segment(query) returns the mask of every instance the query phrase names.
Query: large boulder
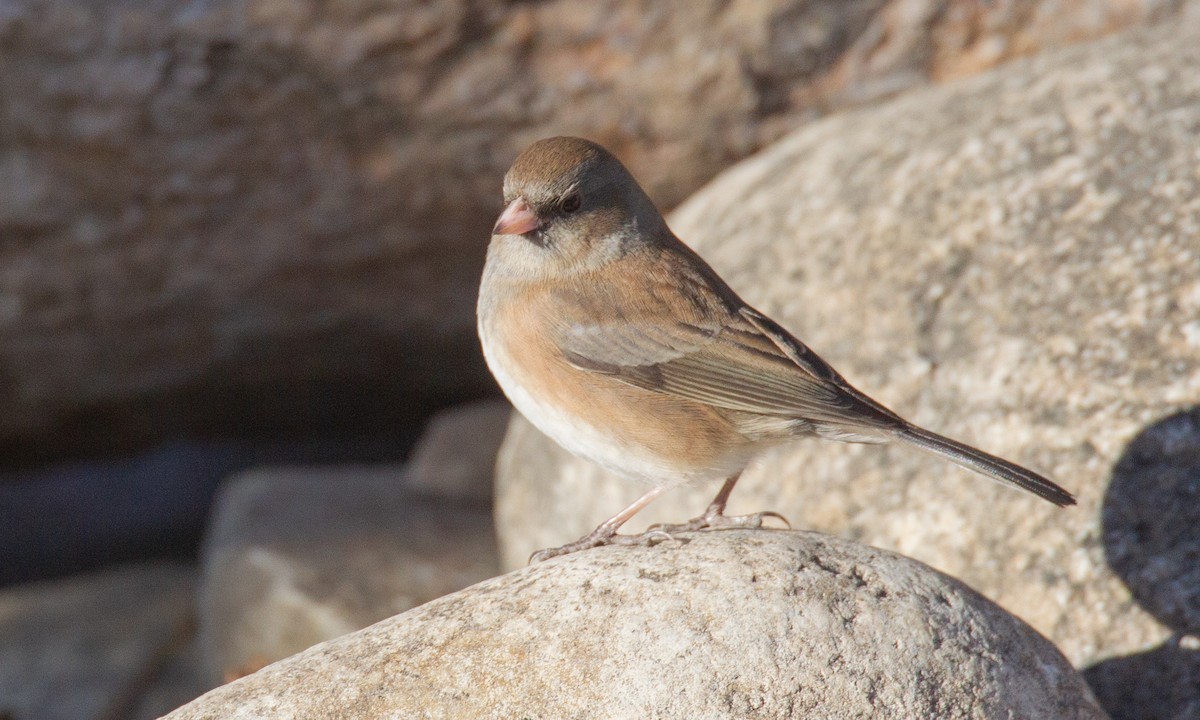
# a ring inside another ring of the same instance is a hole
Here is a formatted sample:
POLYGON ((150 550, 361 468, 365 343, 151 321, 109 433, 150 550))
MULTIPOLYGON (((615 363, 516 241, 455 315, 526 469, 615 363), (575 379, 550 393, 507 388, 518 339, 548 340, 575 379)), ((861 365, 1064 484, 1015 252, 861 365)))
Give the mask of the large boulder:
MULTIPOLYGON (((1079 507, 1059 509, 907 448, 799 442, 769 454, 749 470, 733 495, 730 511, 779 510, 797 527, 819 529, 911 555, 969 583, 1052 638, 1076 664, 1136 652, 1192 628, 1172 625, 1174 618, 1199 618, 1195 568, 1166 582, 1144 582, 1172 574, 1154 562, 1167 551, 1171 568, 1196 555, 1200 540, 1194 520, 1196 456, 1170 449, 1197 445, 1197 422, 1178 421, 1118 466, 1128 444, 1147 426, 1200 400, 1200 184, 1195 130, 1200 124, 1200 13, 1193 11, 1172 26, 1138 31, 1023 62, 956 84, 918 91, 886 104, 819 120, 724 174, 671 215, 672 228, 705 255, 746 299, 790 328, 862 389, 912 420, 1043 471, 1079 495, 1079 507), (1173 498, 1150 500, 1136 488, 1166 452, 1191 468, 1154 482, 1158 492, 1171 479, 1173 498), (1114 572, 1105 554, 1107 536, 1120 563, 1142 565, 1114 572), (1120 492, 1107 492, 1115 474, 1124 478, 1120 492), (1103 516, 1125 526, 1102 532, 1103 516), (1125 581, 1140 583, 1135 599, 1125 581)), ((498 472, 498 527, 506 566, 521 566, 533 550, 572 541, 643 490, 577 460, 517 418, 502 451, 498 472)), ((702 509, 716 487, 687 487, 660 499, 630 525, 682 520, 702 509)))
POLYGON ((456 0, 421 3, 323 3, 312 0, 169 0, 153 3, 17 0, 0 9, 0 350, 0 446, 6 458, 131 448, 172 434, 304 431, 319 427, 376 431, 380 422, 406 423, 440 405, 492 391, 474 336, 473 301, 489 227, 499 209, 500 176, 523 144, 548 133, 569 132, 604 140, 635 168, 659 201, 671 206, 727 165, 830 106, 857 102, 1145 20, 1171 16, 1177 4, 1150 0, 1088 0, 1041 11, 1038 0, 984 5, 973 0, 699 1, 652 9, 632 0, 520 3, 456 0))
POLYGON ((309 650, 217 689, 168 715, 168 719, 339 717, 351 720, 394 718, 749 718, 773 719, 886 717, 955 719, 1098 720, 1105 718, 1077 673, 1052 645, 1027 626, 965 586, 917 562, 848 541, 812 533, 759 530, 692 534, 651 547, 609 547, 570 555, 493 579, 309 650))

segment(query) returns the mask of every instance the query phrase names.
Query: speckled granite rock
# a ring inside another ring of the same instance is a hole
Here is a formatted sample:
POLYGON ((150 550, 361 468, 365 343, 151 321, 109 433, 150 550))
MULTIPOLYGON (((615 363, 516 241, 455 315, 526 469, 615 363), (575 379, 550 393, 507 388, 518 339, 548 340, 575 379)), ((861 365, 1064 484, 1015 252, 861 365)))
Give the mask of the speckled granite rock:
MULTIPOLYGON (((745 298, 790 328, 861 388, 913 420, 1043 471, 1079 495, 1080 506, 1063 511, 908 449, 801 442, 769 455, 745 474, 730 511, 779 510, 798 527, 821 529, 911 555, 967 582, 1043 632, 1080 665, 1139 651, 1163 641, 1172 631, 1137 602, 1109 564, 1100 522, 1102 505, 1147 502, 1135 492, 1105 494, 1127 445, 1147 425, 1200 401, 1200 183, 1196 173, 1200 99, 1200 16, 1194 12, 1171 27, 1141 31, 1015 64, 973 80, 913 93, 886 105, 820 120, 724 174, 682 206, 670 219, 678 234, 699 249, 745 298)), ((519 567, 533 550, 575 539, 641 492, 575 459, 516 419, 498 462, 498 523, 505 565, 519 567)), ((635 524, 686 519, 702 507, 716 488, 684 488, 656 502, 635 524)), ((1196 534, 1177 525, 1158 534, 1197 544, 1196 534)), ((1182 593, 1196 608, 1200 587, 1182 593)), ((1129 507, 1104 510, 1128 517, 1129 507)))
POLYGON ((207 694, 166 717, 170 720, 336 717, 351 720, 394 718, 760 718, 764 720, 865 717, 962 719, 1099 720, 1105 718, 1080 677, 1052 645, 1027 626, 960 583, 911 560, 848 541, 812 533, 727 531, 683 536, 685 544, 603 548, 570 555, 493 579, 309 650, 207 694))

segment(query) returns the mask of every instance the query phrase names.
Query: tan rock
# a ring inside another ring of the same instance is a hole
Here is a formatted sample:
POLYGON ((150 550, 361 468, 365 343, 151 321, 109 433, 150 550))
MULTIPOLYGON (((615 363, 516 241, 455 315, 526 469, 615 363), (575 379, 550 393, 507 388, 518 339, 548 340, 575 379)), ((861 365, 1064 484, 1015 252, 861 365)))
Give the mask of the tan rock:
MULTIPOLYGON (((1161 643, 1171 631, 1137 603, 1107 560, 1100 513, 1126 516, 1138 493, 1105 494, 1125 448, 1146 426, 1200 399, 1200 179, 1196 174, 1196 127, 1200 125, 1200 18, 1194 12, 1176 24, 1036 58, 966 82, 913 93, 894 102, 818 121, 721 176, 672 215, 672 228, 701 251, 746 299, 791 329, 865 391, 912 420, 1043 471, 1079 495, 1079 506, 1064 511, 908 449, 801 442, 769 455, 745 474, 730 511, 780 510, 798 527, 837 533, 913 556, 967 582, 1046 634, 1080 665, 1161 643)), ((514 421, 498 464, 498 527, 505 566, 519 567, 534 549, 573 540, 642 491, 569 456, 520 421, 514 421)), ((683 488, 658 501, 633 525, 686 519, 703 507, 716 487, 683 488)), ((1161 538, 1196 536, 1180 524, 1157 531, 1161 538)), ((1169 589, 1194 607, 1200 589, 1169 589)), ((1187 522, 1188 515, 1160 515, 1162 522, 1187 522)))
POLYGON ((227 480, 218 498, 204 548, 204 575, 200 595, 200 629, 210 678, 238 675, 497 574, 494 536, 489 505, 443 501, 408 492, 398 468, 262 468, 227 480))
POLYGON ((376 430, 375 420, 406 408, 416 417, 434 407, 492 391, 474 336, 474 296, 488 230, 499 209, 500 176, 521 147, 539 136, 565 132, 588 135, 614 147, 664 205, 673 205, 725 167, 828 107, 862 101, 1055 45, 1175 13, 1179 4, 1157 0, 980 3, 975 0, 785 0, 697 1, 657 6, 623 0, 508 3, 497 0, 370 4, 280 0, 130 3, 71 0, 16 0, 0 14, 0 354, 0 448, 33 456, 126 448, 183 432, 237 433, 331 425, 376 430))
POLYGON ((442 497, 486 503, 492 503, 495 458, 505 433, 512 410, 507 401, 485 401, 452 407, 432 417, 413 450, 408 467, 406 485, 414 491, 442 497))
POLYGON ((577 553, 490 580, 307 651, 216 690, 168 715, 168 719, 331 717, 359 720, 406 717, 441 718, 808 718, 894 718, 1076 720, 1105 718, 1081 679, 1049 641, 975 592, 919 563, 852 542, 813 533, 726 531, 689 535, 685 544, 664 543, 653 547, 611 547, 577 553))

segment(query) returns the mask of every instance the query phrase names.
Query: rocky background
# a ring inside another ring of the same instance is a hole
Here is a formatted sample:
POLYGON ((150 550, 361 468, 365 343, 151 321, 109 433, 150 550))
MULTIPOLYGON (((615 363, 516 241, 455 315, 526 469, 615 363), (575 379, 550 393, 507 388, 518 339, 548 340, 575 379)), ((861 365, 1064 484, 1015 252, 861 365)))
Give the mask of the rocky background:
MULTIPOLYGON (((805 444, 759 468, 734 501, 782 510, 796 523, 899 551, 963 579, 1059 645, 1113 718, 1185 718, 1200 715, 1200 521, 1195 512, 1200 463, 1200 301, 1198 11, 1183 0, 890 0, 683 2, 406 2, 0 0, 0 407, 0 697, 3 720, 157 717, 223 681, 520 565, 530 549, 566 541, 626 502, 630 489, 570 460, 515 420, 501 456, 497 529, 492 522, 492 465, 508 421, 474 340, 473 296, 504 169, 525 143, 548 134, 584 134, 613 148, 665 210, 685 201, 671 222, 754 302, 789 325, 863 388, 915 419, 1040 468, 1080 494, 1080 508, 1059 513, 901 451, 805 444), (698 195, 692 194, 724 169, 757 152, 698 195)), ((678 520, 708 489, 663 500, 655 511, 678 520)), ((755 694, 746 703, 794 702, 755 694)))

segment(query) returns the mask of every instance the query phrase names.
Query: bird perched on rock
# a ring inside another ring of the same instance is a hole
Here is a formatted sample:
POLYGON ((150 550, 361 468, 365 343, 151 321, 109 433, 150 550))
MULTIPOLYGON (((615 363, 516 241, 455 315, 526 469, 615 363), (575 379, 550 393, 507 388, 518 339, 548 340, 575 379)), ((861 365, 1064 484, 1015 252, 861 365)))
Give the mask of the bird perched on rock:
POLYGON ((647 538, 617 535, 619 527, 664 491, 682 483, 723 479, 724 484, 704 514, 686 523, 658 527, 663 531, 760 526, 770 512, 741 516, 724 515, 725 504, 742 470, 762 450, 804 436, 863 443, 901 442, 940 456, 983 475, 1027 490, 1059 506, 1075 504, 1072 495, 1045 477, 1003 459, 913 425, 849 384, 839 373, 776 322, 746 304, 709 265, 672 233, 658 210, 623 165, 600 145, 578 138, 556 137, 535 142, 518 157, 504 179, 504 209, 493 229, 478 300, 478 329, 488 366, 515 407, 540 430, 568 450, 628 478, 647 482, 650 490, 580 540, 534 554, 536 560, 604 544, 642 542, 647 538))

